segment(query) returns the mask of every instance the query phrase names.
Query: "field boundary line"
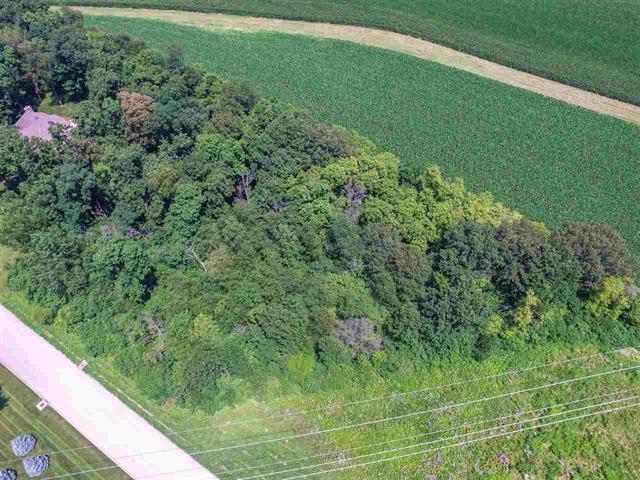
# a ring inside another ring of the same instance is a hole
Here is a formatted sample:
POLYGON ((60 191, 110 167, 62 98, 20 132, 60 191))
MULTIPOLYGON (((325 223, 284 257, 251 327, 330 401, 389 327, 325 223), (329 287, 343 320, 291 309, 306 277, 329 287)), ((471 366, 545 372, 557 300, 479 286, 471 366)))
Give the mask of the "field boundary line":
POLYGON ((108 16, 162 21, 187 26, 217 31, 233 30, 245 32, 273 32, 344 41, 394 51, 441 64, 548 97, 582 108, 613 117, 640 126, 640 106, 631 104, 509 67, 415 37, 386 30, 356 26, 316 22, 232 15, 217 13, 205 13, 171 10, 104 7, 88 7, 72 6, 73 9, 90 16, 108 16))

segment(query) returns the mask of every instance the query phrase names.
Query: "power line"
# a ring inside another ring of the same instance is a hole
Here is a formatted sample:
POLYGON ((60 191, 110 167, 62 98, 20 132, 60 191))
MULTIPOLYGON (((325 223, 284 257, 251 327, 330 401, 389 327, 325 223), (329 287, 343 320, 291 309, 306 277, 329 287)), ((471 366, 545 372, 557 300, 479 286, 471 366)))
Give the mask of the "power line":
MULTIPOLYGON (((414 412, 398 416, 380 419, 323 430, 308 432, 290 436, 225 447, 192 452, 191 456, 250 447, 272 443, 285 441, 313 436, 366 426, 418 416, 439 411, 447 410, 498 399, 531 392, 553 387, 627 371, 639 369, 640 365, 632 366, 571 379, 564 380, 521 390, 514 392, 508 392, 493 396, 476 399, 432 409, 414 412)), ((140 453, 117 457, 111 460, 119 460, 144 456, 164 453, 177 450, 179 447, 174 448, 140 453)), ((95 470, 91 469, 49 478, 57 478, 70 477, 95 471, 100 471, 118 468, 116 465, 95 470)))
POLYGON ((375 460, 358 464, 341 467, 285 478, 280 480, 296 480, 350 469, 399 460, 432 452, 476 443, 501 437, 511 436, 526 431, 550 427, 550 426, 600 415, 605 415, 610 413, 640 406, 640 403, 633 404, 582 415, 547 423, 540 425, 536 425, 507 432, 493 435, 478 439, 474 439, 412 453, 402 455, 389 458, 375 460))
MULTIPOLYGON (((224 422, 204 427, 174 431, 165 434, 165 436, 174 436, 186 433, 191 433, 226 426, 239 425, 295 416, 299 416, 316 412, 359 405, 389 399, 395 399, 439 389, 443 389, 522 373, 530 371, 573 363, 597 357, 601 357, 622 351, 626 349, 635 347, 623 347, 603 352, 577 357, 566 360, 548 363, 499 373, 460 381, 447 384, 443 384, 410 391, 406 392, 375 397, 352 402, 331 405, 312 409, 255 418, 233 422, 224 422)), ((47 452, 48 455, 61 454, 80 450, 97 448, 94 445, 90 445, 77 448, 47 452)), ((200 453, 210 453, 208 452, 194 452, 192 455, 200 453)), ((146 452, 150 454, 155 453, 165 453, 163 452, 146 452)), ((0 465, 7 464, 10 462, 2 462, 0 465)), ((281 433, 288 430, 284 430, 276 433, 281 433)), ((143 453, 139 455, 144 455, 147 453, 143 453)))
MULTIPOLYGON (((467 422, 444 429, 414 435, 366 445, 314 455, 285 460, 266 464, 245 467, 232 470, 227 470, 219 472, 214 472, 214 475, 220 476, 250 470, 256 470, 277 465, 280 465, 309 460, 316 458, 325 457, 389 444, 407 440, 425 437, 473 426, 489 423, 502 421, 509 418, 518 417, 555 408, 572 405, 592 400, 614 396, 640 390, 640 388, 627 389, 611 393, 597 395, 567 402, 550 405, 526 411, 512 413, 508 415, 486 419, 474 422, 467 422)), ((164 474, 158 474, 154 476, 160 476, 164 474)))
MULTIPOLYGON (((622 368, 614 370, 572 379, 565 380, 540 386, 532 387, 514 392, 509 392, 493 396, 476 399, 432 409, 418 411, 392 417, 379 419, 322 430, 314 431, 278 438, 207 450, 197 451, 190 454, 197 455, 208 453, 212 453, 234 449, 251 447, 266 444, 313 436, 367 426, 419 416, 435 412, 453 409, 478 403, 509 397, 516 395, 567 384, 631 370, 639 369, 640 365, 622 368)), ((149 452, 149 454, 163 453, 165 452, 149 452)))
MULTIPOLYGON (((374 456, 384 455, 425 446, 441 442, 453 440, 486 433, 511 427, 555 417, 568 414, 631 400, 639 399, 640 395, 633 396, 578 408, 552 414, 542 416, 527 420, 523 420, 509 424, 489 428, 473 432, 464 433, 444 438, 440 438, 426 442, 400 447, 383 451, 360 455, 352 458, 349 460, 357 460, 374 456)), ((343 460, 333 460, 328 462, 273 472, 246 477, 243 477, 237 480, 253 480, 257 478, 264 478, 313 468, 317 468, 343 462, 343 460)))
POLYGON ((573 363, 592 358, 613 354, 632 347, 622 347, 612 350, 573 358, 566 360, 529 367, 465 380, 423 388, 406 392, 392 394, 364 399, 357 401, 342 403, 311 409, 260 417, 244 420, 223 422, 204 427, 175 431, 165 434, 169 436, 206 430, 225 426, 239 425, 295 416, 300 416, 318 412, 347 407, 386 400, 395 399, 439 389, 447 388, 513 375, 544 368, 558 366, 573 363))
MULTIPOLYGON (((628 397, 587 406, 546 415, 535 418, 515 422, 511 424, 501 425, 477 431, 460 434, 445 438, 441 438, 427 442, 359 456, 349 459, 353 460, 388 454, 441 442, 477 435, 514 426, 519 426, 524 423, 528 423, 586 410, 596 408, 640 398, 640 394, 628 397)), ((318 468, 327 465, 339 463, 345 460, 334 461, 313 465, 241 478, 237 480, 250 480, 284 474, 311 468, 318 468)), ((513 416, 525 415, 532 412, 549 409, 564 405, 565 404, 554 404, 547 407, 518 414, 510 415, 513 416)), ((165 475, 183 473, 188 470, 181 470, 179 471, 169 472, 141 477, 142 478, 153 478, 165 475)), ((615 395, 626 391, 622 391, 593 397, 593 398, 615 395)), ((403 458, 407 456, 420 454, 424 452, 418 452, 416 453, 402 456, 397 458, 403 458)), ((310 475, 318 475, 327 472, 331 472, 334 470, 328 470, 310 475)), ((538 426, 539 427, 562 422, 553 422, 538 426)), ((583 417, 575 417, 566 420, 578 419, 583 417)), ((478 423, 486 423, 490 420, 486 420, 478 423)), ((639 389, 629 389, 629 391, 637 390, 639 389)), ((584 401, 588 399, 577 400, 577 401, 584 401)), ((631 406, 640 405, 640 403, 638 403, 631 406)), ((290 478, 302 478, 302 476, 290 478)), ((505 434, 493 436, 504 436, 505 434)), ((567 402, 568 404, 577 402, 567 402)), ((215 475, 220 475, 220 473, 215 473, 215 475)), ((61 478, 59 477, 49 477, 52 478, 61 478)))

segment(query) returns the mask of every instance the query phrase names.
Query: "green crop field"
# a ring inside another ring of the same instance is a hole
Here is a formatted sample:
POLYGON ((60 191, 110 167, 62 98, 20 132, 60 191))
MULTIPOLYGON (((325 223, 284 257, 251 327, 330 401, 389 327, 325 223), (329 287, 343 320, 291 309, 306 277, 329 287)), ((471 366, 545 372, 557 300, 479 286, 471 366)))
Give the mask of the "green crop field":
POLYGON ((264 94, 307 107, 318 114, 320 120, 357 130, 400 155, 408 171, 415 171, 429 164, 440 164, 448 175, 461 176, 474 191, 490 191, 508 206, 555 226, 574 221, 601 221, 618 229, 636 253, 640 252, 640 218, 637 214, 640 192, 636 187, 640 179, 640 129, 635 126, 456 70, 403 55, 349 43, 275 34, 220 33, 158 22, 104 17, 86 17, 87 24, 113 31, 124 31, 143 37, 153 45, 163 46, 173 42, 183 46, 187 57, 226 77, 248 79, 264 94))
MULTIPOLYGON (((36 409, 36 405, 39 401, 38 397, 0 365, 0 384, 1 392, 6 404, 0 411, 0 470, 12 469, 18 472, 19 478, 25 478, 20 460, 14 457, 9 445, 10 440, 20 434, 31 433, 39 440, 33 454, 50 454, 50 467, 46 476, 63 476, 84 470, 108 466, 113 464, 95 448, 82 448, 90 445, 84 438, 51 409, 46 409, 41 412, 36 409), (63 453, 51 453, 70 449, 75 450, 63 453)), ((79 480, 99 479, 108 480, 122 480, 130 478, 118 469, 73 476, 79 480)))
POLYGON ((636 73, 640 61, 640 28, 640 0, 617 0, 609 2, 596 2, 588 0, 545 0, 534 2, 515 0, 464 0, 453 2, 442 0, 349 0, 345 1, 329 0, 310 1, 291 0, 55 0, 56 4, 162 8, 214 12, 223 12, 373 26, 409 34, 450 46, 507 65, 634 103, 640 103, 640 76, 636 73))
MULTIPOLYGON (((410 364, 381 376, 374 364, 343 365, 323 374, 311 375, 308 383, 284 384, 274 380, 254 399, 212 415, 166 403, 161 405, 142 396, 130 380, 115 371, 108 360, 92 360, 86 370, 189 452, 224 480, 283 479, 429 450, 424 454, 324 475, 320 477, 350 480, 401 478, 412 480, 435 478, 525 478, 571 478, 600 479, 625 478, 640 473, 640 460, 633 449, 640 441, 640 407, 568 421, 575 417, 633 405, 640 402, 639 356, 637 352, 601 354, 591 345, 548 344, 496 354, 478 362, 468 358, 455 358, 419 366, 410 364), (483 430, 482 437, 515 432, 510 436, 437 450, 442 447, 480 438, 469 434, 483 430), (399 416, 406 417, 355 428, 342 427, 399 416), (514 433, 520 429, 558 421, 545 429, 514 433), (316 434, 321 430, 334 430, 327 434, 316 434), (413 395, 397 395, 419 390, 413 395)), ((43 322, 48 313, 7 288, 5 267, 16 255, 4 247, 0 248, 0 301, 74 359, 87 356, 77 338, 64 330, 64 321, 43 322)), ((13 378, 0 371, 0 383, 6 393, 21 392, 21 400, 0 412, 0 418, 24 423, 24 415, 11 409, 29 408, 36 399, 13 378)), ((84 445, 81 439, 71 435, 62 421, 48 410, 33 428, 50 428, 58 435, 47 448, 84 445)), ((0 439, 4 441, 14 433, 6 434, 7 420, 0 424, 0 439)), ((93 466, 105 464, 103 459, 83 457, 93 466)), ((90 478, 123 478, 106 472, 90 478)))

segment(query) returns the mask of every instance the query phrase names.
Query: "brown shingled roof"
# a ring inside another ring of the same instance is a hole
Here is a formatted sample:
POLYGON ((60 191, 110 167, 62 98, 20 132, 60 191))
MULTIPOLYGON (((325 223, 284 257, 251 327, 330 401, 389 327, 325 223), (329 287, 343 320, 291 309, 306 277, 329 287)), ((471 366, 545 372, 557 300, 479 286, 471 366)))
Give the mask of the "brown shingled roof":
POLYGON ((77 125, 72 121, 63 117, 34 111, 31 107, 26 107, 23 114, 15 125, 22 136, 30 138, 39 138, 47 141, 53 139, 49 128, 54 125, 62 125, 66 127, 65 131, 68 132, 77 125))

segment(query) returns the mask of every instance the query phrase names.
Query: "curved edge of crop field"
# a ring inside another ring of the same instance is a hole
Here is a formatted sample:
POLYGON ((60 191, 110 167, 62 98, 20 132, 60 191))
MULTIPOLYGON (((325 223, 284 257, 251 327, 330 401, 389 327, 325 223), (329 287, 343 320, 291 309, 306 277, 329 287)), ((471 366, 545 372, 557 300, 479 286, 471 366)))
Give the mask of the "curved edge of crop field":
POLYGON ((557 72, 543 66, 515 61, 504 55, 493 53, 485 49, 465 45, 461 42, 452 41, 434 33, 430 34, 415 28, 409 28, 370 19, 362 19, 350 17, 331 16, 321 13, 314 15, 299 14, 294 12, 272 12, 262 9, 231 8, 223 6, 207 5, 201 3, 184 5, 179 3, 173 3, 165 4, 156 0, 49 0, 52 5, 78 7, 122 8, 142 10, 156 10, 205 13, 253 17, 291 21, 302 21, 310 23, 321 23, 368 28, 406 35, 454 49, 461 52, 523 72, 528 73, 609 98, 633 105, 640 106, 640 98, 636 95, 592 84, 592 83, 557 72))

